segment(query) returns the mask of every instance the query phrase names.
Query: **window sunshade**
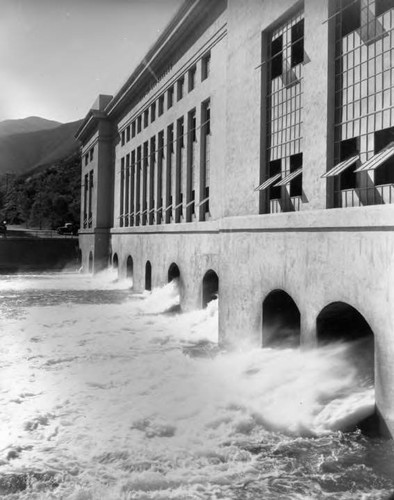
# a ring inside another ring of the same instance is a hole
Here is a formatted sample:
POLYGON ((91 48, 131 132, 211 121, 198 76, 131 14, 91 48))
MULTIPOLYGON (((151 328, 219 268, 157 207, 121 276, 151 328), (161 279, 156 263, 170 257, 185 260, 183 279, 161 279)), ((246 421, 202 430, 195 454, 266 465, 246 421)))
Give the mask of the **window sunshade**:
POLYGON ((254 189, 254 191, 261 191, 266 189, 272 184, 280 178, 282 174, 280 173, 277 174, 271 177, 262 183, 261 185, 254 189))
POLYGON ((324 178, 336 176, 340 174, 353 164, 359 159, 359 155, 357 155, 343 161, 336 165, 331 169, 320 177, 324 178))
POLYGON ((287 184, 295 178, 302 173, 302 167, 293 172, 288 175, 274 186, 275 187, 283 186, 287 184))
POLYGON ((394 154, 394 142, 391 142, 382 150, 376 154, 369 160, 360 166, 355 172, 359 172, 371 170, 374 170, 384 163, 384 162, 394 154))

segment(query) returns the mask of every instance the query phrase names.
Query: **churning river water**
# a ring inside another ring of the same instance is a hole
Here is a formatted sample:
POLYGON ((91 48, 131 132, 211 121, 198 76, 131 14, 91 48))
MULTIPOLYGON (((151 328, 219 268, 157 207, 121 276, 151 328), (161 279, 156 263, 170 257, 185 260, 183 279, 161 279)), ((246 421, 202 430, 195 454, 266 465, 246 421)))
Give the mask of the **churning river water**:
POLYGON ((313 350, 283 349, 253 349, 241 344, 235 352, 223 352, 217 346, 217 301, 211 302, 206 310, 180 314, 167 312, 179 301, 176 285, 172 283, 149 294, 133 294, 127 281, 119 282, 109 270, 96 278, 75 274, 16 275, 0 277, 0 498, 11 499, 118 500, 127 499, 183 500, 194 499, 388 499, 394 490, 394 449, 392 441, 366 437, 354 428, 354 423, 372 412, 374 404, 373 384, 366 373, 361 373, 356 359, 361 345, 339 344, 313 350))

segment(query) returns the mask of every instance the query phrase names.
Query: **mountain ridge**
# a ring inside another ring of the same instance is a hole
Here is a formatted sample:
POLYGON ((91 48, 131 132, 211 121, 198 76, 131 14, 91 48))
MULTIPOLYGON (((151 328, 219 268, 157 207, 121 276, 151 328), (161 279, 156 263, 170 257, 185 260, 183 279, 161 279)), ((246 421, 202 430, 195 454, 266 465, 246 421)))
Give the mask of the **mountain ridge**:
MULTIPOLYGON (((50 128, 25 132, 19 132, 10 134, 0 135, 0 175, 8 173, 20 175, 25 173, 40 166, 56 162, 64 159, 77 152, 79 148, 79 144, 74 136, 82 121, 80 120, 54 126, 55 123, 41 118, 50 128)), ((5 122, 0 122, 0 130, 1 126, 5 122)), ((35 119, 35 126, 38 123, 35 119)))
POLYGON ((11 135, 15 134, 33 132, 43 130, 49 130, 57 127, 63 124, 57 121, 51 120, 36 116, 30 116, 22 119, 8 119, 0 122, 0 137, 7 135, 11 135))

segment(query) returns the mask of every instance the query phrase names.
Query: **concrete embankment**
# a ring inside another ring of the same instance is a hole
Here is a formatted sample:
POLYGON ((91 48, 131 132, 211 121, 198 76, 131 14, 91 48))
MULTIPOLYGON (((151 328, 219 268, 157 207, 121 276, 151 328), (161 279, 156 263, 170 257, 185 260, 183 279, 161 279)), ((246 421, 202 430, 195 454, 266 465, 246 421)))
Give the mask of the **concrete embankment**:
POLYGON ((79 251, 78 240, 75 238, 42 238, 32 239, 4 238, 0 240, 0 273, 7 273, 33 271, 60 270, 65 268, 76 269, 79 267, 79 251))

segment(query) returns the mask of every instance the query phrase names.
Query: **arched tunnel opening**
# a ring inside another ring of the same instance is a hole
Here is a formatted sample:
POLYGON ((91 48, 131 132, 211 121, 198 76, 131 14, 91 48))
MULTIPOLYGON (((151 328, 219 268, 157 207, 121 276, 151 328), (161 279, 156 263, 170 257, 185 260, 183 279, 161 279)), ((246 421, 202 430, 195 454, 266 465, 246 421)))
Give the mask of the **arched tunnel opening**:
POLYGON ((149 259, 146 263, 145 270, 145 290, 150 291, 151 291, 152 287, 152 267, 150 262, 149 259))
POLYGON ((180 271, 178 266, 174 263, 172 263, 169 268, 168 273, 168 283, 169 283, 175 279, 178 279, 179 281, 180 275, 180 271))
POLYGON ((93 254, 91 251, 89 254, 88 265, 88 267, 89 273, 93 273, 93 254))
POLYGON ((113 256, 112 261, 112 265, 114 269, 118 269, 119 262, 118 261, 118 257, 116 253, 113 256))
MULTIPOLYGON (((325 307, 318 316, 316 322, 316 331, 318 343, 321 347, 334 342, 351 343, 348 356, 349 362, 349 368, 354 367, 359 375, 360 384, 374 385, 374 335, 370 326, 362 314, 352 306, 343 302, 333 302, 325 307)), ((361 429, 363 433, 372 436, 377 436, 381 435, 382 429, 382 422, 375 408, 374 413, 357 424, 357 427, 361 429)))
POLYGON ((131 279, 133 278, 133 260, 131 256, 128 256, 126 264, 126 278, 131 279))
POLYGON ((270 292, 263 302, 262 310, 263 320, 262 324, 263 344, 264 347, 296 347, 300 345, 300 312, 295 302, 287 293, 282 290, 275 290, 270 292))
POLYGON ((180 276, 181 278, 180 270, 177 264, 173 262, 169 267, 168 272, 168 283, 172 283, 174 285, 170 289, 173 294, 178 297, 178 302, 169 308, 166 312, 171 314, 172 313, 177 313, 181 311, 180 300, 180 292, 181 294, 180 285, 180 276))
POLYGON ((316 327, 317 333, 317 337, 319 344, 325 344, 337 341, 352 341, 368 337, 373 340, 373 332, 366 320, 356 309, 348 304, 341 302, 334 302, 325 307, 320 313, 317 318, 316 327))
POLYGON ((208 270, 205 274, 203 278, 202 289, 202 308, 206 308, 209 303, 213 300, 218 299, 219 285, 219 280, 218 276, 216 272, 212 270, 208 270))

